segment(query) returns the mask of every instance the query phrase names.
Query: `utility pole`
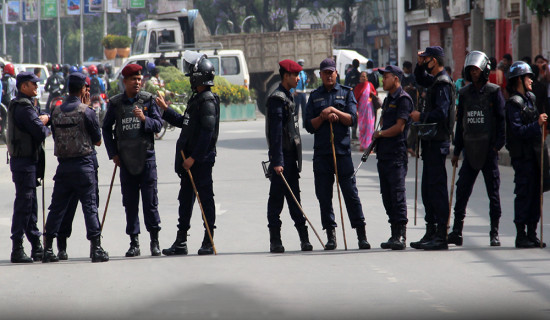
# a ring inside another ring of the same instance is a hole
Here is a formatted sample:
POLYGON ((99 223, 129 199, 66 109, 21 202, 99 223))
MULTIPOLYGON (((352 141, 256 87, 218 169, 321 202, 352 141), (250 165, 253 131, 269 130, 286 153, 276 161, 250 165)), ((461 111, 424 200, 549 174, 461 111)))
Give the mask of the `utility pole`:
POLYGON ((60 7, 61 5, 61 1, 57 0, 57 48, 57 57, 58 63, 62 64, 61 48, 62 50, 61 31, 60 19, 61 11, 60 7))
POLYGON ((2 31, 3 37, 2 48, 2 52, 5 57, 7 53, 6 50, 6 20, 8 17, 8 16, 5 9, 6 7, 6 2, 7 1, 3 0, 3 7, 2 5, 3 10, 2 15, 3 15, 2 20, 2 31))
POLYGON ((83 25, 84 5, 84 0, 80 0, 80 47, 80 57, 79 61, 80 65, 82 65, 84 61, 84 36, 83 25))
POLYGON ((42 50, 41 46, 42 46, 41 26, 41 1, 37 1, 37 29, 38 36, 37 40, 38 44, 37 45, 38 49, 37 53, 38 59, 38 64, 42 64, 42 50))
POLYGON ((406 58, 405 56, 406 52, 406 39, 405 16, 405 0, 397 0, 397 41, 398 45, 397 60, 397 66, 401 66, 403 62, 406 58))
POLYGON ((20 0, 19 3, 19 63, 23 63, 24 58, 23 35, 23 22, 22 18, 23 16, 22 12, 23 10, 22 1, 20 0))

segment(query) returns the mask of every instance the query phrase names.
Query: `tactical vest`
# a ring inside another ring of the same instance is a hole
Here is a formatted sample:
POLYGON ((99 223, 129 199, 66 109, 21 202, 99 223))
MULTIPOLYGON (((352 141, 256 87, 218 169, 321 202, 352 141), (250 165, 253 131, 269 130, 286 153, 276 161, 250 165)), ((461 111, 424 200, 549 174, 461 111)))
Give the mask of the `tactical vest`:
POLYGON ((205 108, 205 103, 214 103, 215 109, 216 119, 204 119, 208 121, 213 121, 216 123, 208 123, 207 126, 214 126, 214 132, 209 144, 208 153, 216 150, 216 145, 219 134, 220 104, 220 99, 216 94, 209 90, 206 90, 200 93, 192 95, 188 102, 188 105, 183 116, 182 129, 176 145, 176 150, 174 166, 176 173, 181 174, 185 172, 182 166, 183 160, 180 150, 184 151, 186 157, 189 157, 195 148, 197 144, 201 129, 202 123, 200 116, 201 112, 201 108, 205 108))
POLYGON ((152 150, 154 147, 154 137, 152 133, 145 133, 144 129, 144 125, 133 112, 135 107, 139 108, 147 115, 147 108, 145 108, 145 102, 152 99, 152 95, 145 92, 139 92, 136 97, 136 101, 132 104, 128 104, 122 103, 123 94, 118 95, 113 98, 111 103, 116 106, 116 127, 115 125, 118 152, 121 160, 130 174, 137 175, 142 172, 145 164, 147 150, 152 150))
POLYGON ((2 88, 2 97, 1 102, 6 106, 8 106, 9 105, 12 98, 10 93, 9 86, 9 80, 10 76, 7 74, 1 78, 2 88))
POLYGON ((91 137, 86 129, 85 122, 85 112, 88 107, 84 104, 81 104, 72 111, 68 112, 61 111, 61 107, 55 109, 52 114, 52 123, 55 129, 54 144, 54 155, 60 158, 70 158, 86 156, 93 152, 91 137))
POLYGON ((433 137, 429 138, 423 137, 422 140, 448 141, 453 133, 453 129, 456 115, 455 96, 455 87, 453 81, 448 75, 444 74, 437 77, 432 85, 429 89, 427 93, 426 104, 425 112, 431 112, 436 108, 435 103, 434 87, 441 84, 445 84, 450 86, 451 90, 450 104, 447 115, 447 118, 437 123, 436 132, 433 137))
POLYGON ((295 113, 296 104, 283 92, 278 87, 268 98, 268 102, 266 105, 266 137, 269 148, 271 146, 269 138, 269 134, 270 130, 269 125, 269 113, 267 109, 269 108, 269 99, 277 99, 283 101, 284 105, 283 116, 283 123, 282 146, 284 152, 296 152, 298 172, 301 172, 302 164, 302 152, 301 137, 299 131, 299 124, 298 117, 295 113))
POLYGON ((43 145, 36 143, 29 132, 19 129, 15 124, 14 119, 15 109, 20 105, 26 105, 33 106, 32 101, 27 98, 21 97, 11 101, 8 107, 8 122, 9 124, 7 128, 7 146, 10 157, 17 158, 30 158, 38 160, 39 152, 43 145))
POLYGON ((483 92, 476 95, 472 94, 472 90, 477 90, 472 83, 462 88, 459 95, 464 109, 463 117, 458 121, 462 121, 463 129, 464 148, 467 160, 474 169, 479 170, 483 167, 488 153, 496 138, 494 134, 496 129, 495 102, 500 88, 497 84, 486 83, 484 87, 483 92))
MULTIPOLYGON (((511 129, 507 126, 506 135, 506 147, 509 151, 511 158, 519 158, 523 157, 530 158, 534 155, 534 150, 540 143, 538 138, 530 140, 521 139, 519 136, 513 134, 511 129)), ((519 108, 521 111, 521 120, 524 125, 537 121, 539 116, 539 112, 535 107, 535 96, 529 91, 526 96, 531 102, 534 108, 530 108, 521 95, 515 94, 509 98, 509 102, 515 107, 519 108)), ((505 125, 509 126, 509 122, 507 120, 505 125)))

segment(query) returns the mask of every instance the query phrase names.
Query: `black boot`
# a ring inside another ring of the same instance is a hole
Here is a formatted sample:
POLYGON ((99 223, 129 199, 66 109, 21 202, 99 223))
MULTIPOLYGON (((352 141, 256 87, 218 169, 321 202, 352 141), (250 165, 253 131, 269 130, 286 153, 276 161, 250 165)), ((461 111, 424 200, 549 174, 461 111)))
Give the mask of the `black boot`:
POLYGON ((491 221, 490 240, 490 246, 501 246, 501 244, 499 238, 498 229, 499 231, 499 222, 498 220, 496 221, 491 221))
POLYGON ((32 240, 31 243, 32 248, 31 251, 31 257, 33 260, 34 261, 41 261, 43 256, 44 250, 40 241, 40 237, 36 237, 36 239, 32 240))
POLYGON ((296 226, 299 235, 301 246, 301 251, 312 251, 313 247, 311 244, 309 240, 308 232, 308 228, 305 224, 300 226, 296 226))
POLYGON ((68 255, 66 251, 67 247, 67 238, 65 237, 59 237, 57 238, 58 256, 59 260, 68 260, 68 255))
POLYGON ((154 256, 160 256, 161 254, 158 237, 160 229, 161 228, 155 228, 150 230, 150 239, 151 239, 150 243, 150 247, 151 255, 154 256))
POLYGON ((335 229, 333 228, 328 228, 326 229, 327 237, 327 242, 325 245, 325 249, 323 250, 334 250, 337 248, 336 233, 335 229))
POLYGON ((455 219, 454 221, 453 230, 452 232, 448 234, 448 238, 447 240, 448 244, 454 244, 457 246, 462 246, 463 244, 462 229, 463 231, 463 220, 459 220, 455 219))
POLYGON ((125 256, 128 257, 133 257, 140 256, 139 236, 140 235, 136 234, 134 235, 130 235, 131 242, 130 243, 130 247, 126 253, 125 256))
POLYGON ((396 226, 397 236, 397 241, 393 243, 392 242, 391 249, 394 250, 404 250, 406 247, 406 226, 405 224, 401 224, 396 226))
POLYGON ((421 248, 425 250, 447 250, 448 248, 447 237, 447 225, 445 224, 438 224, 436 233, 432 240, 422 245, 421 248))
POLYGON ((398 225, 394 224, 391 224, 391 237, 386 242, 382 242, 380 246, 381 246, 382 249, 391 249, 393 244, 397 242, 398 242, 398 225))
POLYGON ((284 253, 285 251, 284 247, 281 240, 280 228, 269 228, 270 238, 270 252, 273 253, 284 253))
POLYGON ((174 255, 187 255, 188 253, 187 242, 187 231, 179 230, 178 230, 176 239, 172 246, 170 248, 164 249, 162 250, 162 254, 169 256, 174 255))
POLYGON ((410 245, 413 248, 417 249, 421 249, 421 246, 426 243, 430 241, 435 236, 436 230, 436 225, 431 223, 427 223, 426 226, 426 232, 425 234, 419 241, 415 242, 411 242, 410 245))
POLYGON ((52 246, 53 246, 53 240, 54 238, 50 236, 46 236, 45 239, 44 248, 44 252, 42 260, 43 263, 55 262, 59 262, 59 258, 54 254, 52 246))
POLYGON ((25 252, 24 251, 23 244, 23 240, 21 237, 20 239, 16 239, 12 240, 12 248, 11 257, 10 261, 13 263, 32 263, 33 259, 27 256, 25 252))
POLYGON ((109 261, 109 256, 107 252, 101 247, 101 239, 100 241, 101 236, 100 235, 96 237, 91 239, 92 256, 91 259, 92 263, 99 262, 105 262, 109 261))
MULTIPOLYGON (((527 237, 529 240, 530 241, 534 243, 536 245, 533 247, 537 247, 540 248, 541 246, 541 242, 539 238, 538 240, 537 233, 537 223, 529 223, 531 224, 527 224, 527 237)), ((542 248, 546 247, 546 243, 542 243, 542 248)))
POLYGON ((357 227, 356 230, 358 241, 358 245, 359 249, 371 249, 371 245, 369 244, 367 240, 365 226, 360 226, 362 227, 357 227))
MULTIPOLYGON (((212 242, 208 234, 207 230, 205 230, 203 240, 201 247, 198 251, 198 255, 210 255, 214 253, 212 242)), ((214 229, 210 229, 212 238, 213 240, 214 234, 214 229)))
POLYGON ((525 229, 526 225, 521 223, 516 223, 516 231, 517 233, 515 243, 515 247, 518 248, 533 248, 537 245, 535 243, 529 240, 525 231, 525 229))

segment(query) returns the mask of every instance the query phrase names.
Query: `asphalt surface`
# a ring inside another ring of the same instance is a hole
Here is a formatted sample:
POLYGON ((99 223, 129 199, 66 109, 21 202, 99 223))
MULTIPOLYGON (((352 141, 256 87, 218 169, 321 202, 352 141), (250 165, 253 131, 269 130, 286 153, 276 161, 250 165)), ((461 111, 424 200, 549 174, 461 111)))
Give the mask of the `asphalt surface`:
MULTIPOLYGON (((355 234, 346 216, 344 223, 349 250, 345 251, 341 228, 337 228, 338 250, 325 252, 310 227, 310 239, 315 251, 303 253, 299 249, 299 239, 285 205, 282 215, 284 254, 270 254, 266 212, 269 183, 264 177, 260 162, 267 159, 263 117, 255 121, 221 123, 218 156, 214 171, 214 187, 217 211, 215 242, 218 256, 200 256, 196 254, 203 237, 199 208, 196 204, 188 243, 190 255, 174 257, 150 257, 149 238, 142 222, 141 257, 124 258, 129 242, 125 229, 125 216, 121 202, 120 185, 117 174, 106 219, 102 243, 111 256, 110 262, 92 264, 88 257, 89 243, 86 239, 83 216, 79 207, 68 244, 69 261, 49 264, 36 263, 25 265, 10 263, 11 241, 9 240, 14 191, 8 164, 0 164, 0 234, 4 240, 0 242, 0 319, 296 319, 550 319, 550 249, 514 249, 515 230, 513 223, 513 169, 501 166, 502 183, 501 196, 503 215, 501 222, 501 248, 489 248, 489 227, 488 204, 483 181, 479 178, 470 201, 464 229, 464 245, 442 252, 426 252, 409 248, 400 252, 380 249, 379 244, 390 236, 390 230, 380 196, 375 157, 371 157, 359 170, 357 184, 367 222, 367 237, 374 249, 359 251, 355 234)), ((156 144, 158 172, 159 208, 162 220, 161 248, 170 247, 176 235, 179 179, 173 171, 175 143, 179 134, 178 130, 169 132, 156 144)), ((318 203, 313 188, 312 155, 313 136, 303 131, 304 163, 301 182, 303 208, 324 242, 327 238, 321 229, 318 203)), ((407 243, 418 240, 424 233, 423 208, 419 197, 417 225, 414 224, 414 158, 409 158, 407 193, 409 219, 407 243)), ((108 159, 103 146, 99 148, 100 217, 103 213, 114 165, 108 159)), ((53 153, 53 143, 50 137, 47 142, 46 209, 50 202, 56 163, 53 153)), ((333 203, 339 221, 338 199, 335 191, 333 203)), ((39 224, 42 225, 42 206, 39 198, 39 224)), ((357 166, 361 154, 354 151, 353 158, 357 166)), ((25 240, 25 251, 30 255, 30 244, 25 240)), ((4 155, 6 146, 0 146, 0 155, 4 155)), ((448 162, 449 184, 451 180, 451 166, 448 162)))

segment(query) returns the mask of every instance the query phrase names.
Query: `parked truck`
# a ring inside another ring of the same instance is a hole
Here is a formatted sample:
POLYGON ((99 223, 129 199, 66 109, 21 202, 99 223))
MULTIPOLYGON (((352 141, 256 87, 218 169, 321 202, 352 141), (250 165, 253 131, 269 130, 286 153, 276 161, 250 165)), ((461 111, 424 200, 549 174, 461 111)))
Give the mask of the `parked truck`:
POLYGON ((201 46, 199 42, 208 43, 221 43, 223 49, 240 50, 244 53, 250 76, 250 88, 255 90, 257 97, 257 104, 260 111, 264 113, 267 96, 276 88, 280 79, 278 71, 278 62, 284 59, 305 60, 304 69, 310 78, 315 78, 314 70, 318 68, 322 60, 333 55, 332 40, 332 32, 327 29, 312 29, 251 34, 231 34, 216 36, 211 36, 200 15, 196 10, 182 10, 177 12, 163 14, 154 17, 155 19, 143 21, 138 24, 132 50, 132 55, 146 54, 171 51, 179 51, 187 49, 200 50, 201 46))
POLYGON ((211 36, 212 41, 221 43, 225 49, 238 49, 243 51, 246 59, 250 76, 250 87, 255 90, 257 97, 258 109, 264 114, 267 96, 278 86, 280 79, 278 62, 284 59, 291 59, 295 61, 305 59, 304 69, 310 78, 314 76, 314 70, 319 68, 320 62, 324 59, 332 56, 332 34, 330 30, 309 29, 300 30, 251 34, 229 34, 221 36, 211 36))

